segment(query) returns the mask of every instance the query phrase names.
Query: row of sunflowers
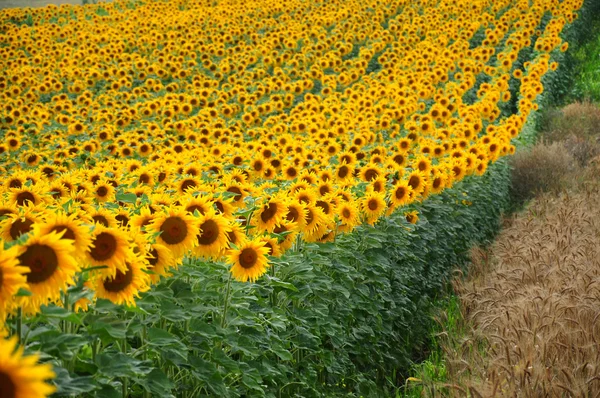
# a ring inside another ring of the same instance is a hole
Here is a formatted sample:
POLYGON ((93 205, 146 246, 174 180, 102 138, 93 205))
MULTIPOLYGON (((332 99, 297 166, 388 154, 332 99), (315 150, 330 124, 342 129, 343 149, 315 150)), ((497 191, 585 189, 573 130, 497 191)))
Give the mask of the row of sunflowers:
MULTIPOLYGON (((303 242, 334 242, 336 237, 400 210, 410 223, 418 223, 418 213, 404 208, 448 189, 468 175, 484 175, 489 164, 515 151, 514 143, 543 90, 542 76, 558 67, 550 54, 569 48, 560 36, 564 27, 575 19, 583 0, 546 1, 478 0, 474 2, 386 0, 344 1, 220 1, 119 0, 93 5, 0 10, 0 129, 3 140, 0 145, 0 328, 4 335, 15 334, 22 319, 36 316, 43 306, 64 306, 67 289, 83 279, 85 290, 92 293, 72 303, 75 311, 88 311, 97 299, 107 299, 118 305, 136 306, 136 299, 189 258, 228 263, 232 277, 243 282, 257 280, 267 271, 271 260, 303 242), (523 64, 518 61, 521 54, 530 56, 523 64)), ((30 390, 14 389, 25 382, 1 382, 3 396, 44 397, 53 389, 42 381, 52 373, 45 365, 28 374, 9 373, 16 356, 0 357, 0 378, 6 373, 34 382, 30 390)), ((14 352, 15 339, 4 341, 2 352, 14 352)))

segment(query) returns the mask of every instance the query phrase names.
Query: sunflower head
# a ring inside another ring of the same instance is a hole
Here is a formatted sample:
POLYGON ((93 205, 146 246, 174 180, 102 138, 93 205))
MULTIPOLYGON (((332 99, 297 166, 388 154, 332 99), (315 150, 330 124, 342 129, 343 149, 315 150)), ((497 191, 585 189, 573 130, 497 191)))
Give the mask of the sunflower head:
POLYGON ((230 271, 235 279, 244 283, 249 280, 253 282, 265 273, 268 266, 267 257, 269 250, 259 238, 251 241, 247 241, 243 243, 236 249, 231 249, 228 254, 228 260, 232 265, 230 271))

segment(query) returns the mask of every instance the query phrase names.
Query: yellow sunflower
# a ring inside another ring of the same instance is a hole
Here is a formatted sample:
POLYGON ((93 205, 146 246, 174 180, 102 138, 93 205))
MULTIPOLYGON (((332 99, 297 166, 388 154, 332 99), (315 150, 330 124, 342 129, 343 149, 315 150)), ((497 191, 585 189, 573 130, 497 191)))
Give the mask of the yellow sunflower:
POLYGON ((139 214, 133 215, 130 220, 129 225, 132 230, 141 233, 146 233, 148 228, 155 218, 155 214, 153 214, 153 210, 148 206, 144 206, 139 210, 139 214))
POLYGON ((416 224, 419 218, 418 215, 418 211, 413 211, 409 212, 405 212, 404 215, 407 221, 408 222, 412 224, 416 224))
POLYGON ((83 258, 91 243, 91 236, 88 227, 84 226, 82 222, 77 218, 77 214, 73 214, 69 215, 62 212, 54 212, 46 215, 43 223, 35 224, 35 228, 39 229, 39 234, 42 235, 48 234, 52 232, 60 233, 64 231, 61 237, 62 240, 72 240, 75 247, 74 256, 78 258, 83 258))
POLYGON ((48 397, 56 391, 56 387, 46 382, 49 379, 53 379, 55 375, 50 364, 38 364, 39 356, 36 354, 24 357, 24 347, 17 348, 17 338, 13 337, 7 340, 0 339, 0 396, 3 398, 43 398, 48 397))
POLYGON ((298 228, 297 223, 286 220, 284 220, 274 228, 273 233, 278 235, 279 239, 278 243, 281 253, 291 248, 296 241, 298 234, 298 228))
POLYGON ((211 211, 200 217, 199 222, 200 232, 197 236, 197 245, 193 250, 194 255, 198 257, 213 258, 218 258, 227 247, 229 242, 228 233, 232 230, 226 218, 211 211))
POLYGON ((280 223, 285 215, 288 209, 284 200, 276 197, 272 197, 257 210, 253 216, 253 224, 256 225, 258 232, 272 232, 276 225, 280 223))
POLYGON ((162 276, 170 276, 169 269, 177 267, 177 261, 170 250, 166 246, 154 243, 147 249, 147 260, 148 264, 147 269, 153 272, 149 276, 152 282, 157 284, 162 276))
POLYGON ((22 288, 27 288, 26 278, 25 274, 30 271, 25 267, 19 266, 18 255, 23 252, 21 246, 14 246, 8 249, 4 249, 4 243, 0 238, 0 325, 5 321, 5 316, 10 310, 13 300, 14 295, 22 288))
POLYGON ((101 274, 108 276, 114 276, 118 270, 122 272, 126 272, 126 267, 125 262, 133 256, 133 252, 127 234, 123 231, 116 228, 108 228, 96 223, 91 235, 91 244, 86 253, 86 258, 89 263, 94 266, 107 266, 107 269, 102 270, 101 274))
POLYGON ((337 229, 341 232, 351 232, 356 226, 360 224, 360 214, 358 209, 354 202, 342 202, 337 209, 337 214, 341 224, 337 229))
POLYGON ((253 282, 265 273, 268 266, 267 257, 269 250, 259 238, 251 241, 247 241, 237 247, 239 249, 231 249, 228 253, 228 260, 232 265, 230 271, 235 279, 242 282, 245 282, 249 280, 253 282))
POLYGON ((365 196, 361 201, 361 205, 363 213, 367 216, 367 224, 374 225, 377 220, 383 215, 387 207, 384 195, 376 192, 368 192, 365 196))
POLYGON ((422 193, 425 189, 425 184, 426 184, 425 180, 426 178, 424 173, 417 170, 415 170, 408 174, 407 178, 407 182, 413 191, 415 196, 417 196, 422 193))
POLYGON ((80 268, 74 257, 74 248, 73 241, 61 239, 63 233, 53 232, 41 235, 37 230, 22 247, 22 253, 18 255, 19 265, 29 268, 26 278, 32 296, 22 298, 22 305, 26 313, 32 314, 38 311, 40 305, 59 300, 61 291, 66 289, 68 285, 74 284, 74 277, 80 268))
POLYGON ((197 245, 197 239, 196 237, 199 233, 199 221, 196 217, 189 215, 184 208, 169 207, 164 213, 157 214, 156 217, 147 229, 151 233, 159 234, 156 240, 170 249, 173 253, 175 257, 181 257, 197 245))
POLYGON ((413 198, 412 192, 413 192, 412 188, 406 180, 398 180, 394 186, 391 190, 390 201, 394 207, 404 206, 412 202, 413 198))
POLYGON ((287 210, 285 218, 287 221, 292 222, 296 224, 296 229, 300 230, 306 225, 306 221, 307 213, 305 205, 299 202, 291 200, 287 204, 287 210))
POLYGON ((274 256, 272 257, 277 257, 281 256, 282 252, 279 244, 276 238, 274 237, 263 236, 259 237, 259 239, 268 250, 268 251, 267 255, 274 256))
POLYGON ((140 293, 149 290, 149 277, 144 271, 146 268, 141 259, 135 258, 125 263, 125 270, 118 270, 114 276, 106 276, 98 273, 88 286, 95 290, 96 297, 107 299, 118 305, 126 304, 130 306, 135 306, 135 299, 140 293))

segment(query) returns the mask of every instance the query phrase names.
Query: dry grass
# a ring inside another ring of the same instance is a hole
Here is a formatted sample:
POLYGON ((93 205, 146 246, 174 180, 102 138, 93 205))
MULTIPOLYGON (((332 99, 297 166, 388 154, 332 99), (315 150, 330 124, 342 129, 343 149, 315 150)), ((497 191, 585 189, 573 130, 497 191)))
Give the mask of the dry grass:
POLYGON ((592 161, 597 162, 600 155, 600 106, 587 102, 570 104, 561 110, 554 110, 546 113, 541 123, 543 141, 528 150, 518 152, 511 160, 514 168, 511 193, 515 203, 520 204, 540 193, 551 192, 555 194, 581 183, 583 170, 592 161))
POLYGON ((512 159, 513 168, 511 190, 511 196, 516 203, 522 203, 540 193, 547 192, 558 193, 573 180, 578 171, 576 159, 564 148, 564 144, 560 143, 544 144, 546 143, 540 143, 529 149, 517 152, 512 159))
POLYGON ((447 356, 447 367, 451 389, 441 389, 445 395, 458 396, 491 397, 599 397, 600 391, 600 184, 595 183, 582 188, 581 192, 556 198, 548 195, 535 200, 525 213, 515 217, 488 252, 477 248, 473 253, 473 264, 469 279, 456 282, 456 290, 461 299, 464 318, 473 329, 459 340, 447 335, 443 343, 447 356))
POLYGON ((573 135, 578 137, 587 138, 596 138, 600 133, 600 106, 589 102, 575 102, 559 110, 550 111, 546 114, 541 126, 543 131, 544 137, 551 142, 561 141, 573 135))
POLYGON ((600 397, 600 144, 596 141, 600 134, 600 111, 595 105, 578 103, 571 105, 554 115, 549 143, 539 143, 530 150, 516 155, 514 159, 513 195, 522 200, 538 195, 523 212, 506 219, 503 230, 493 246, 486 250, 474 248, 468 277, 455 280, 455 290, 461 301, 462 327, 465 332, 460 335, 445 333, 440 334, 440 344, 446 355, 447 384, 436 386, 437 396, 512 397, 600 397))

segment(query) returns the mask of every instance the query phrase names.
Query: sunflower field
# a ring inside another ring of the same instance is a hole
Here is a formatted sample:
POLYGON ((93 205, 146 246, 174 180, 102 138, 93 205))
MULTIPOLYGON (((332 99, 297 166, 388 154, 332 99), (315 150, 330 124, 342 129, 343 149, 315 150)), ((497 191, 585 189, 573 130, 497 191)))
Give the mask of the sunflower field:
POLYGON ((546 81, 568 47, 564 29, 577 19, 584 0, 302 0, 119 0, 82 6, 7 9, 0 11, 0 382, 0 398, 77 397, 180 397, 385 396, 402 382, 426 340, 427 311, 453 266, 464 263, 471 243, 487 241, 494 233, 507 201, 508 167, 505 160, 526 137, 546 81))

